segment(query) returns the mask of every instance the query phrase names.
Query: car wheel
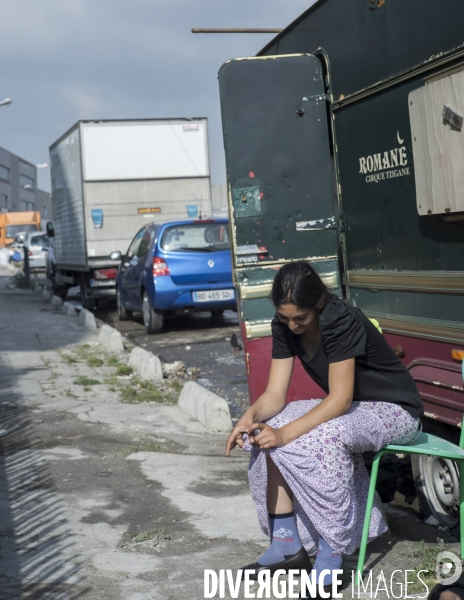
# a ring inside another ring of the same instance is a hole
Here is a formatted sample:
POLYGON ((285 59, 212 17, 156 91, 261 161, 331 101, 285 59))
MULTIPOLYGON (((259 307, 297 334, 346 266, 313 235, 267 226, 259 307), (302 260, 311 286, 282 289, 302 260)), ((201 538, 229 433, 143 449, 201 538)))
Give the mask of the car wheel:
POLYGON ((132 311, 126 309, 123 305, 121 299, 120 291, 117 287, 116 293, 117 311, 119 320, 122 321, 126 321, 131 319, 132 317, 132 311))
POLYGON ((223 315, 224 311, 223 309, 219 309, 217 310, 213 310, 211 311, 211 315, 213 318, 220 317, 223 315))
POLYGON ((143 295, 142 306, 143 321, 146 329, 147 333, 152 334, 158 333, 162 330, 164 322, 164 315, 161 313, 154 310, 151 303, 148 293, 145 291, 143 295))
POLYGON ((451 460, 440 457, 421 455, 412 455, 411 459, 414 481, 421 510, 425 517, 434 516, 440 524, 451 529, 459 523, 460 493, 459 472, 457 464, 451 460))

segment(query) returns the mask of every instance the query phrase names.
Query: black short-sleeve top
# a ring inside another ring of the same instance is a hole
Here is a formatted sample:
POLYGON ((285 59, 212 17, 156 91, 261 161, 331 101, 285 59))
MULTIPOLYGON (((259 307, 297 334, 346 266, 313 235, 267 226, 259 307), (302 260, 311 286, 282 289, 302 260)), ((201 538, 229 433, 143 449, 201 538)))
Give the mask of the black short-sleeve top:
POLYGON ((382 401, 398 404, 416 419, 423 415, 423 404, 415 383, 411 375, 402 364, 384 337, 364 314, 333 294, 320 313, 319 320, 320 337, 313 357, 309 359, 302 348, 299 335, 292 333, 287 325, 281 322, 277 313, 272 322, 272 330, 273 344, 272 357, 278 359, 288 358, 296 356, 300 359, 304 369, 323 390, 328 393, 328 376, 329 364, 355 357, 355 378, 353 399, 359 401, 382 401))

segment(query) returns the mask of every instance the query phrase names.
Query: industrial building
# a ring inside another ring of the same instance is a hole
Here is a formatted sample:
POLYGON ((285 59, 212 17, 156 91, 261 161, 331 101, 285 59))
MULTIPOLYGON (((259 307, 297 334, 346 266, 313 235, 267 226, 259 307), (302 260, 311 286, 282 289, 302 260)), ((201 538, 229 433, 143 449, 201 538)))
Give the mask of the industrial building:
POLYGON ((37 166, 0 147, 0 212, 39 211, 43 221, 52 220, 52 213, 51 194, 37 188, 37 166))

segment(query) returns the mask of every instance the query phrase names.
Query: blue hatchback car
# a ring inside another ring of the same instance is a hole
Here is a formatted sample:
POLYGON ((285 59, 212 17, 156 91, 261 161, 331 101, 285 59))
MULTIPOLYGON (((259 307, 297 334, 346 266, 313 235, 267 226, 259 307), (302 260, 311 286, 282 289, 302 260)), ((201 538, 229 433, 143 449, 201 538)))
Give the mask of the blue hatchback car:
POLYGON ((226 219, 195 220, 149 224, 138 231, 125 254, 113 253, 112 258, 120 258, 121 262, 116 279, 118 316, 120 320, 130 319, 133 311, 142 311, 145 329, 151 334, 161 332, 166 317, 174 315, 178 312, 211 311, 213 316, 220 315, 226 309, 236 310, 235 291, 233 287, 228 223, 226 219))

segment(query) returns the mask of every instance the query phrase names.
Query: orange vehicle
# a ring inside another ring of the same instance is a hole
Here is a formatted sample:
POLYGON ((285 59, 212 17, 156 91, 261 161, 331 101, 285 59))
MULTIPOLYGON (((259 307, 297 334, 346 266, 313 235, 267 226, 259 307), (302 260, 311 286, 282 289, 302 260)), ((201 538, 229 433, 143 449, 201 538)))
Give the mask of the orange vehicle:
POLYGON ((30 211, 22 211, 20 212, 10 212, 0 214, 0 248, 8 245, 12 243, 16 235, 21 232, 33 232, 41 230, 41 217, 40 212, 30 211))

